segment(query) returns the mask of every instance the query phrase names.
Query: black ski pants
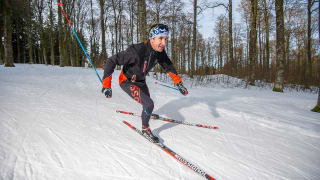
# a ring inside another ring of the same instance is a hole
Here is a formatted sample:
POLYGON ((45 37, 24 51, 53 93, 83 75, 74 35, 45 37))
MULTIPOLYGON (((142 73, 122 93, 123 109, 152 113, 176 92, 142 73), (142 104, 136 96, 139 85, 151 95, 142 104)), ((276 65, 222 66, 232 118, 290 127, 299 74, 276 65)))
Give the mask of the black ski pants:
POLYGON ((133 82, 126 80, 121 83, 120 86, 128 95, 143 106, 142 115, 141 113, 142 121, 142 126, 149 127, 149 122, 154 106, 153 100, 150 97, 150 95, 148 87, 146 83, 144 82, 133 82))

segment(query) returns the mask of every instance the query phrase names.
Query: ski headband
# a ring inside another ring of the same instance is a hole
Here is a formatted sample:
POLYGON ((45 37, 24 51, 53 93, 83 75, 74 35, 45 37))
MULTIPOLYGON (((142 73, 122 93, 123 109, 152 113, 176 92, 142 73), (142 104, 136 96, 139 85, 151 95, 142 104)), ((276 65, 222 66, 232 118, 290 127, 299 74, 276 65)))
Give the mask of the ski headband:
POLYGON ((168 29, 168 27, 166 25, 162 24, 158 24, 153 27, 151 29, 149 33, 149 39, 151 39, 158 36, 165 36, 167 37, 169 32, 168 29))

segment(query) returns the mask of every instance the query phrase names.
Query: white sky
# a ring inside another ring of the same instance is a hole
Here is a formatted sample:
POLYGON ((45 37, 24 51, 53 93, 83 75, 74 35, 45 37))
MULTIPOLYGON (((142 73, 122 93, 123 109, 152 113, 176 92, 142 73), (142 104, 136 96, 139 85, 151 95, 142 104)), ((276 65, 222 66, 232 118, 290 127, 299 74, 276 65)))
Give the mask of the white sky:
MULTIPOLYGON (((228 15, 224 7, 218 7, 214 9, 208 9, 205 11, 201 13, 203 14, 198 15, 198 18, 199 30, 205 39, 213 36, 213 30, 215 25, 216 19, 219 15, 224 14, 227 16, 229 16, 228 15)), ((240 3, 240 0, 233 0, 233 19, 234 23, 240 21, 241 17, 239 13, 236 10, 238 7, 240 3)), ((187 12, 193 12, 193 0, 181 0, 185 3, 187 12)), ((219 1, 217 0, 217 2, 223 2, 228 3, 228 1, 226 0, 221 0, 219 1)), ((213 0, 207 0, 209 1, 216 2, 213 0)), ((200 3, 200 1, 198 0, 198 6, 200 3)))

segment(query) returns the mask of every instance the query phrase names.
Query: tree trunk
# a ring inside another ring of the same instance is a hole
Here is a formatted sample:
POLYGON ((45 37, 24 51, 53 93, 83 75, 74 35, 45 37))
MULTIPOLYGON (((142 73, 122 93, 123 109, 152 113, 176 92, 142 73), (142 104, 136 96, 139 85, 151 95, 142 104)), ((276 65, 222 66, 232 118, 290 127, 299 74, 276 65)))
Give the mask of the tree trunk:
POLYGON ((308 17, 307 34, 307 61, 306 76, 306 80, 305 84, 306 88, 309 88, 311 84, 312 78, 313 80, 312 73, 312 66, 311 43, 311 18, 312 14, 311 9, 314 3, 314 0, 308 0, 308 6, 307 11, 308 17))
POLYGON ((194 0, 193 11, 193 31, 192 46, 192 50, 191 54, 192 52, 191 65, 191 77, 193 77, 195 69, 194 70, 195 63, 196 47, 197 43, 196 45, 197 37, 197 0, 194 0))
POLYGON ((257 53, 256 55, 257 47, 257 32, 256 28, 257 10, 257 4, 258 4, 257 0, 251 0, 251 18, 250 33, 249 52, 249 59, 250 66, 249 64, 250 69, 249 73, 249 83, 250 85, 254 85, 255 79, 255 75, 256 61, 257 53))
POLYGON ((269 72, 270 55, 269 42, 269 12, 268 12, 266 0, 263 0, 264 8, 264 17, 266 33, 266 37, 264 38, 266 38, 265 42, 266 40, 265 48, 266 52, 266 56, 264 66, 264 75, 265 79, 269 80, 268 72, 269 72))
POLYGON ((119 9, 118 7, 119 11, 119 15, 118 13, 119 17, 118 15, 119 19, 119 29, 118 27, 119 33, 119 38, 118 42, 120 51, 123 51, 124 50, 123 39, 123 35, 122 30, 123 32, 122 23, 122 17, 123 7, 123 3, 122 0, 120 4, 119 2, 119 9))
POLYGON ((14 67, 13 57, 12 38, 12 11, 11 2, 10 4, 9 0, 5 0, 4 3, 3 11, 4 19, 4 54, 5 52, 4 59, 4 66, 7 67, 14 67))
POLYGON ((21 55, 20 44, 20 40, 19 33, 17 33, 17 38, 16 36, 17 40, 17 48, 16 46, 17 50, 17 57, 16 62, 21 63, 22 62, 21 59, 21 55))
MULTIPOLYGON (((320 76, 320 60, 318 57, 318 70, 317 68, 318 72, 318 96, 317 105, 311 110, 314 112, 320 112, 320 82, 319 84, 320 76)), ((318 6, 319 14, 319 18, 318 20, 320 21, 320 0, 319 2, 319 8, 318 6)), ((319 21, 318 24, 318 29, 320 29, 320 23, 319 21)), ((319 35, 318 40, 320 43, 320 33, 317 35, 319 35)))
POLYGON ((285 53, 284 52, 285 57, 284 64, 284 73, 285 71, 284 79, 287 80, 291 77, 289 77, 290 73, 290 63, 289 59, 290 53, 290 40, 291 36, 290 33, 291 35, 290 29, 284 30, 285 32, 285 37, 284 41, 285 43, 284 47, 285 53))
POLYGON ((46 42, 44 30, 43 25, 43 18, 42 13, 44 9, 44 5, 43 0, 37 0, 36 2, 36 4, 37 2, 36 7, 38 11, 38 19, 40 35, 40 41, 41 45, 40 46, 42 50, 42 54, 44 61, 44 63, 47 65, 48 64, 47 59, 47 55, 46 51, 47 47, 46 46, 46 42))
POLYGON ((91 28, 90 41, 90 59, 92 60, 92 64, 95 65, 96 65, 96 41, 95 28, 94 17, 93 13, 94 15, 93 4, 93 0, 90 0, 90 4, 91 18, 90 24, 91 28))
POLYGON ((176 49, 177 51, 176 42, 176 27, 175 29, 176 23, 176 7, 175 3, 170 4, 172 5, 171 24, 172 28, 171 26, 171 58, 175 67, 177 67, 177 53, 176 49))
MULTIPOLYGON (((63 52, 64 47, 63 46, 64 30, 62 22, 62 17, 61 12, 62 14, 60 7, 58 7, 58 21, 59 37, 59 57, 60 67, 64 67, 65 66, 64 59, 64 55, 63 57, 64 52, 63 52)), ((60 1, 61 0, 58 0, 58 4, 60 1)))
POLYGON ((147 33, 146 27, 147 23, 146 22, 146 0, 138 0, 138 6, 139 22, 140 39, 140 42, 143 42, 147 40, 147 35, 146 31, 147 33))
POLYGON ((104 16, 105 12, 104 14, 104 3, 105 1, 103 0, 99 0, 100 10, 100 18, 101 34, 102 34, 101 37, 102 49, 101 53, 101 57, 102 63, 107 57, 106 47, 105 40, 105 29, 104 18, 105 20, 104 16))
POLYGON ((218 52, 219 58, 218 56, 219 61, 217 62, 219 62, 218 66, 219 70, 222 70, 223 64, 223 49, 222 51, 223 47, 222 48, 223 44, 223 38, 222 31, 222 27, 218 27, 220 28, 219 31, 218 38, 219 36, 219 54, 218 52))
POLYGON ((229 59, 231 63, 231 75, 235 76, 234 75, 236 74, 236 70, 235 65, 236 64, 233 57, 233 39, 232 22, 232 0, 229 0, 229 8, 228 6, 229 14, 229 25, 228 29, 229 33, 229 58, 231 59, 229 59))
POLYGON ((320 86, 318 86, 318 98, 317 105, 311 110, 314 112, 319 112, 320 114, 320 86))
POLYGON ((278 0, 275 2, 276 16, 276 67, 277 69, 275 81, 273 91, 279 92, 283 92, 284 76, 284 57, 285 59, 284 50, 284 24, 283 5, 283 0, 278 0))
MULTIPOLYGON (((193 58, 190 57, 191 53, 190 48, 191 50, 190 46, 191 42, 191 37, 189 36, 191 35, 187 36, 187 48, 188 62, 188 72, 190 75, 192 70, 191 69, 191 59, 193 58)), ((190 30, 191 32, 191 28, 187 28, 190 30)))
POLYGON ((48 65, 47 56, 47 52, 46 41, 44 32, 40 33, 42 34, 41 41, 42 43, 41 44, 43 56, 45 66, 46 65, 48 65))
POLYGON ((53 12, 52 7, 53 9, 52 0, 50 0, 48 4, 49 4, 50 12, 49 16, 50 22, 50 64, 53 65, 55 64, 54 53, 54 35, 53 30, 54 26, 53 17, 53 12))
POLYGON ((130 3, 130 41, 131 39, 130 43, 133 44, 134 36, 134 14, 135 16, 134 10, 135 4, 133 3, 137 2, 135 0, 131 0, 130 3))
POLYGON ((256 71, 256 77, 257 79, 261 79, 261 67, 263 63, 262 62, 262 40, 260 39, 262 39, 261 35, 262 37, 261 28, 261 20, 260 22, 261 17, 261 13, 259 12, 258 11, 257 18, 257 27, 258 25, 257 36, 258 40, 257 40, 259 47, 259 49, 257 49, 258 55, 258 61, 256 71))
MULTIPOLYGON (((3 65, 4 63, 4 53, 3 48, 4 50, 3 45, 2 41, 0 41, 0 42, 0 65, 3 65)), ((2 39, 2 35, 0 35, 1 40, 2 39)))
MULTIPOLYGON (((114 15, 114 26, 115 38, 116 39, 112 38, 113 46, 112 44, 113 49, 115 47, 116 52, 114 53, 118 53, 119 52, 118 47, 118 23, 116 10, 117 8, 114 0, 112 0, 112 4, 114 15)), ((113 38, 113 33, 112 36, 113 38)))

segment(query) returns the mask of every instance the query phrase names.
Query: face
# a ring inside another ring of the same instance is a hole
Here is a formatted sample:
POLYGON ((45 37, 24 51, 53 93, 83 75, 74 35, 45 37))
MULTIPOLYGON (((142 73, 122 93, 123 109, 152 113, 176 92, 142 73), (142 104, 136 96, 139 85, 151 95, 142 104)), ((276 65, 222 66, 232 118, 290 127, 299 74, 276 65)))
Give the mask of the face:
POLYGON ((150 39, 150 42, 151 46, 153 49, 154 50, 158 52, 162 52, 164 49, 166 45, 167 37, 168 36, 157 36, 157 37, 150 39))

